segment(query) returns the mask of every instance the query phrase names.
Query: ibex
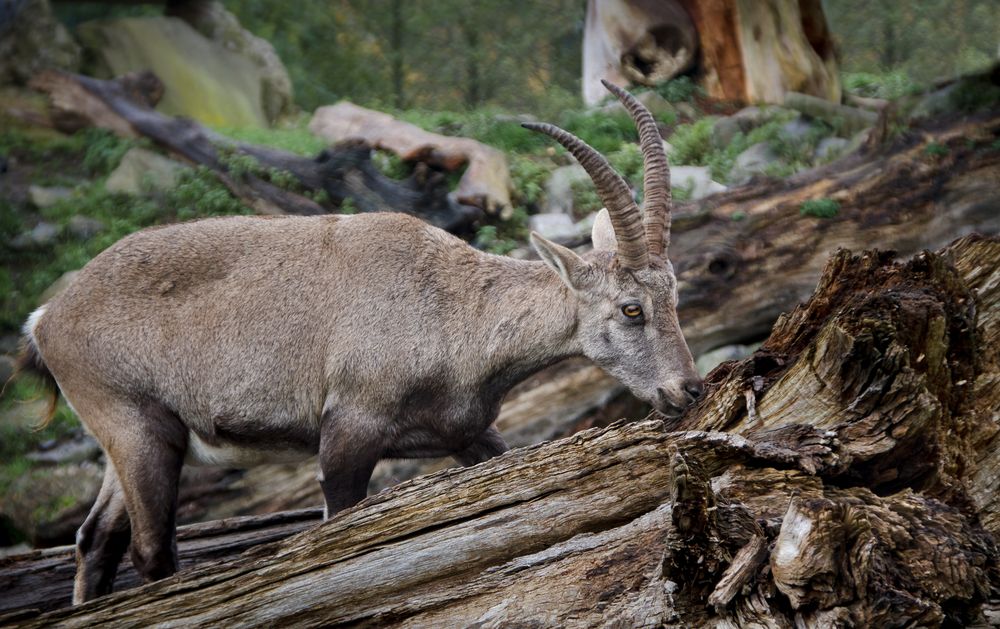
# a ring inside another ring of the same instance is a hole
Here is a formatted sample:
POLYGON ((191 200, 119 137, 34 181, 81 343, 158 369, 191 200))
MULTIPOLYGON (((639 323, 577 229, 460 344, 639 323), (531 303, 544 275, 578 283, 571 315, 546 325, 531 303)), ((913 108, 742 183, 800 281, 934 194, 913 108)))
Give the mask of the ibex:
POLYGON ((508 450, 493 424, 506 391, 531 374, 569 356, 587 356, 660 411, 675 417, 700 396, 703 388, 677 319, 675 275, 667 258, 671 201, 668 164, 652 115, 628 93, 608 84, 635 119, 645 164, 644 220, 625 182, 598 152, 574 136, 547 123, 524 125, 560 141, 588 171, 606 207, 593 225, 594 250, 581 256, 534 233, 530 239, 543 261, 523 261, 481 253, 459 239, 409 216, 385 213, 348 216, 210 219, 145 230, 121 240, 85 265, 72 285, 28 318, 22 366, 39 372, 58 388, 106 453, 106 472, 96 503, 78 533, 74 603, 110 592, 119 562, 130 543, 133 563, 145 581, 159 580, 177 571, 175 523, 179 474, 183 463, 245 466, 265 461, 296 460, 317 454, 327 516, 362 501, 375 464, 382 458, 451 457, 471 466, 508 450))

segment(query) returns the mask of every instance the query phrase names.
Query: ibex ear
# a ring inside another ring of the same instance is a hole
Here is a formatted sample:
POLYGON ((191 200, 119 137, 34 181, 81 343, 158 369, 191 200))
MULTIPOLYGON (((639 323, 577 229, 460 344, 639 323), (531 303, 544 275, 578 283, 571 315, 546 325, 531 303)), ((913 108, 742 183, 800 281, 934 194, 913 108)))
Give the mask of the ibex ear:
POLYGON ((588 263, 570 249, 547 240, 535 232, 531 232, 530 239, 532 244, 544 262, 558 274, 566 285, 575 290, 580 289, 589 268, 588 263))
POLYGON ((594 221, 592 229, 592 242, 595 250, 609 251, 613 252, 617 251, 617 240, 610 217, 607 209, 601 209, 597 214, 594 221))

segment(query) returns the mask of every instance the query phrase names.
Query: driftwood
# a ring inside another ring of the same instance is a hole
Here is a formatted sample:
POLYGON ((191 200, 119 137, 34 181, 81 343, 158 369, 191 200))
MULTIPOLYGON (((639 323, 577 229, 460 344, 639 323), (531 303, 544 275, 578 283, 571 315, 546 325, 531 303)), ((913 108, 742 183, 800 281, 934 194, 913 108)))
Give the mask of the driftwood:
POLYGON ((413 176, 403 181, 396 181, 380 173, 370 160, 370 150, 367 146, 345 145, 323 151, 315 158, 307 158, 274 149, 234 142, 205 128, 192 120, 166 116, 151 109, 148 94, 156 91, 159 81, 149 73, 107 80, 47 70, 32 81, 32 87, 51 95, 53 121, 69 132, 85 126, 97 126, 127 137, 147 137, 171 153, 191 163, 209 168, 243 202, 260 213, 319 214, 342 208, 348 198, 354 209, 361 212, 390 210, 416 215, 439 227, 456 232, 467 230, 482 215, 479 208, 462 204, 451 198, 444 174, 419 167, 413 176), (137 93, 136 84, 145 88, 137 93))
POLYGON ((453 194, 459 203, 478 207, 495 214, 511 208, 510 192, 512 184, 505 154, 500 151, 472 139, 448 136, 432 133, 383 113, 342 101, 334 105, 317 108, 309 125, 310 131, 334 145, 346 142, 357 143, 392 152, 405 161, 426 163, 451 172, 467 166, 453 194))
POLYGON ((709 394, 680 427, 710 428, 669 433, 661 421, 621 424, 518 450, 472 468, 443 471, 384 491, 314 529, 227 561, 198 567, 162 582, 40 617, 26 626, 112 624, 123 627, 156 624, 483 626, 706 626, 961 626, 983 621, 996 604, 998 579, 997 512, 998 357, 1000 353, 1000 240, 969 236, 937 254, 926 253, 900 264, 884 253, 838 254, 831 259, 812 299, 782 319, 760 351, 745 361, 723 365, 712 374, 709 394))

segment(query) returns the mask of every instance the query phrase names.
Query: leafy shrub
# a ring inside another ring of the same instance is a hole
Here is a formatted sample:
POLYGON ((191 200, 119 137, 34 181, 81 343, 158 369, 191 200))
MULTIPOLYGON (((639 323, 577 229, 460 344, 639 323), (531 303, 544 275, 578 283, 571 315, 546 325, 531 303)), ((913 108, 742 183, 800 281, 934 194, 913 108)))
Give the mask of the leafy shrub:
POLYGON ((666 100, 673 103, 692 100, 694 96, 700 92, 701 88, 688 76, 680 76, 660 84, 655 88, 656 92, 666 100))
POLYGON ((712 152, 711 137, 713 122, 712 118, 703 118, 692 123, 679 125, 669 140, 675 151, 671 156, 671 163, 687 165, 706 165, 712 152))
POLYGON ((905 96, 914 94, 919 91, 919 87, 905 71, 898 70, 880 74, 863 72, 853 73, 844 73, 842 77, 843 85, 847 91, 864 97, 873 97, 893 100, 905 96))
POLYGON ((923 148, 926 155, 937 158, 944 157, 949 153, 949 149, 947 146, 937 142, 930 142, 923 148))
POLYGON ((800 214, 806 216, 811 216, 819 218, 833 218, 838 214, 840 205, 836 200, 828 198, 813 199, 803 202, 800 208, 800 214))

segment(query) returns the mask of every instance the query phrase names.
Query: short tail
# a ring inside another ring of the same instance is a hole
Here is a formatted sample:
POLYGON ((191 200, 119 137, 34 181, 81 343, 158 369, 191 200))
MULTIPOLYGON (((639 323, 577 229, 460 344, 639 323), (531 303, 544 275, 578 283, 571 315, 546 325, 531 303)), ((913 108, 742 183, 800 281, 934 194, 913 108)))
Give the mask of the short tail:
POLYGON ((44 420, 35 428, 39 430, 47 426, 53 418, 57 408, 59 392, 57 383, 41 356, 34 338, 33 328, 44 311, 44 307, 33 313, 25 327, 22 346, 15 363, 15 368, 11 380, 22 374, 32 374, 41 379, 45 391, 49 396, 49 403, 44 420))

